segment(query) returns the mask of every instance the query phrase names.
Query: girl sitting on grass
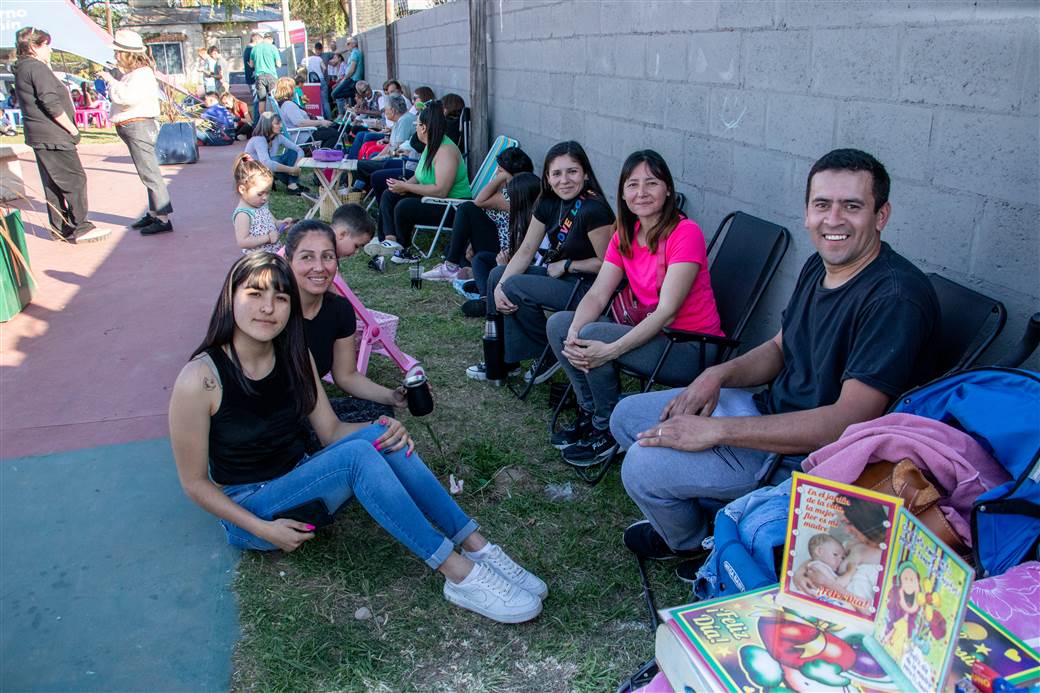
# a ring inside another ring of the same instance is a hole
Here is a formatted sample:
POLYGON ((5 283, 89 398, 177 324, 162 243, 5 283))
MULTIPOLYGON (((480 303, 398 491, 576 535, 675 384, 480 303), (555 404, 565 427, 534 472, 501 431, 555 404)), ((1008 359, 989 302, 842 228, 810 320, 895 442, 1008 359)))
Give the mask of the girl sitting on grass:
POLYGON ((431 568, 445 574, 444 597, 450 602, 502 623, 530 621, 541 612, 546 584, 517 564, 498 546, 487 541, 414 451, 413 441, 401 423, 386 416, 365 425, 340 422, 333 413, 306 346, 299 292, 289 263, 272 253, 250 253, 234 263, 224 281, 204 340, 179 375, 173 389, 169 415, 172 446, 181 485, 188 497, 221 520, 231 546, 264 551, 279 549, 290 552, 315 537, 315 530, 356 495, 367 513, 431 568), (305 420, 309 422, 326 448, 312 457, 305 454, 305 420))
POLYGON ((292 222, 291 218, 275 221, 267 203, 274 180, 274 175, 268 168, 244 152, 236 158, 233 170, 236 189, 240 196, 239 204, 233 212, 232 217, 237 245, 246 253, 257 251, 278 252, 280 232, 292 222))

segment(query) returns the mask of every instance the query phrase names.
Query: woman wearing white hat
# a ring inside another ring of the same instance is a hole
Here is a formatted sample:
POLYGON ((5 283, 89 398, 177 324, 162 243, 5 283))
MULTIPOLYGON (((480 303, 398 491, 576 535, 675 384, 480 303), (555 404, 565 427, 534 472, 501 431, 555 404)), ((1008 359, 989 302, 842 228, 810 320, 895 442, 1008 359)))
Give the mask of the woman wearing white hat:
POLYGON ((157 81, 153 70, 154 65, 139 34, 130 30, 117 30, 113 43, 117 64, 123 75, 119 81, 104 71, 99 76, 106 82, 112 107, 111 119, 119 136, 127 146, 140 178, 148 190, 149 209, 147 213, 131 225, 146 236, 172 231, 172 225, 168 217, 173 211, 168 191, 156 158, 155 145, 158 134, 157 118, 160 114, 157 81))

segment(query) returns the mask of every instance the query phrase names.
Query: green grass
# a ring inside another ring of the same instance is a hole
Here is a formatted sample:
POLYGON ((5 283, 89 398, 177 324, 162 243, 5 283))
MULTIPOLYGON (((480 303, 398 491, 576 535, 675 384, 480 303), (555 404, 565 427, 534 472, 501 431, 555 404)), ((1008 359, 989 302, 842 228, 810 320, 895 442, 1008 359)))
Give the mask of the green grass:
MULTIPOLYGON (((92 128, 81 130, 81 138, 80 145, 95 144, 104 144, 121 141, 113 127, 104 129, 92 128)), ((24 144, 25 140, 22 132, 22 128, 18 127, 18 134, 12 136, 0 135, 0 144, 24 144)))
MULTIPOLYGON (((402 414, 425 461, 443 481, 452 472, 466 481, 459 502, 490 537, 550 584, 544 613, 530 624, 504 626, 449 605, 441 596, 442 579, 397 543, 355 503, 342 512, 335 525, 291 555, 244 554, 235 584, 240 603, 242 636, 234 656, 234 690, 308 691, 324 690, 445 691, 611 690, 653 652, 653 637, 648 627, 634 562, 620 543, 621 530, 640 514, 622 489, 616 468, 594 489, 579 481, 547 443, 547 386, 538 387, 527 402, 520 402, 507 390, 466 379, 464 369, 479 360, 483 321, 464 318, 458 309, 462 299, 445 283, 426 282, 420 291, 411 290, 404 267, 392 265, 384 276, 367 269, 364 255, 342 262, 342 274, 368 307, 399 315, 398 344, 425 364, 438 402, 434 413, 421 421, 402 414), (545 485, 572 483, 572 500, 551 501, 545 485), (357 608, 367 607, 374 617, 356 621, 357 608), (444 449, 437 449, 424 423, 430 425, 444 449)), ((682 603, 687 595, 665 565, 653 572, 660 606, 682 603)), ((386 357, 374 356, 368 374, 380 383, 393 384, 401 375, 386 357)), ((270 203, 276 217, 303 215, 305 202, 276 193, 270 203)))

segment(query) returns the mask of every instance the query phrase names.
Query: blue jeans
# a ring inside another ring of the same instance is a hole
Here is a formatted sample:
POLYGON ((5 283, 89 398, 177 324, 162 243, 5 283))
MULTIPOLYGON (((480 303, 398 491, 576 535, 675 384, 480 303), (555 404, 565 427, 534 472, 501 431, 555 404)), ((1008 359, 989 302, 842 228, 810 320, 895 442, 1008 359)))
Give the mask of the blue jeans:
POLYGON ((386 136, 386 133, 366 132, 362 132, 357 134, 345 158, 350 159, 357 159, 363 144, 369 141, 377 141, 386 136))
MULTIPOLYGON (((285 149, 282 153, 276 156, 271 156, 272 160, 281 164, 288 166, 294 166, 298 158, 298 154, 295 150, 285 149)), ((298 184, 299 180, 298 176, 292 175, 282 172, 276 172, 274 175, 275 179, 282 182, 287 185, 292 184, 298 184)))
POLYGON ((251 108, 252 122, 255 123, 259 122, 259 103, 255 83, 249 85, 252 98, 251 108))
MULTIPOLYGON (((278 513, 316 499, 323 500, 331 513, 338 511, 352 496, 356 496, 368 513, 385 529, 431 568, 436 570, 460 543, 477 530, 477 524, 463 512, 416 453, 406 457, 404 449, 392 453, 375 451, 372 443, 386 431, 384 426, 373 424, 334 443, 312 457, 306 457, 289 473, 267 482, 226 486, 222 490, 231 500, 264 520, 269 520, 278 513)), ((229 522, 221 520, 231 545, 240 548, 266 551, 278 548, 229 522)))
MULTIPOLYGON (((732 501, 755 489, 769 453, 758 450, 725 446, 694 452, 682 451, 664 447, 644 447, 635 443, 637 434, 658 426, 662 409, 683 390, 673 389, 635 395, 621 399, 614 409, 610 419, 610 430, 622 449, 627 449, 621 476, 626 491, 655 529, 673 550, 697 549, 707 534, 715 509, 707 507, 713 501, 732 501)), ((752 392, 740 389, 723 388, 713 416, 736 416, 747 417, 760 415, 752 399, 752 392)))

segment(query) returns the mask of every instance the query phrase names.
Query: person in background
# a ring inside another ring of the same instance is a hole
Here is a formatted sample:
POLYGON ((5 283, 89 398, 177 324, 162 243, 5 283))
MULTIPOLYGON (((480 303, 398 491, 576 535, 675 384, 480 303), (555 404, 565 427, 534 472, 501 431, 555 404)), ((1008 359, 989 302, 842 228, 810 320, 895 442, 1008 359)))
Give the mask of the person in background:
POLYGON ((251 109, 251 122, 257 122, 259 115, 258 99, 256 85, 255 72, 252 60, 252 52, 255 46, 262 40, 260 32, 254 30, 250 35, 250 39, 243 51, 242 57, 243 61, 245 82, 249 86, 252 98, 251 109))
POLYGON ((294 80, 286 76, 277 80, 273 96, 277 102, 284 121, 284 125, 289 128, 310 127, 315 127, 312 137, 324 148, 333 148, 338 141, 340 130, 330 121, 320 118, 312 118, 298 105, 292 100, 296 86, 294 80))
POLYGON ((332 91, 331 97, 335 101, 339 114, 345 113, 347 103, 353 100, 357 82, 364 78, 363 59, 361 52, 358 48, 357 38, 351 37, 347 41, 345 48, 341 54, 343 65, 340 73, 341 77, 336 86, 332 91))
POLYGON ((318 83, 320 86, 320 102, 322 109, 322 114, 324 118, 331 119, 331 111, 329 105, 329 98, 328 81, 326 75, 326 64, 322 57, 323 48, 321 40, 314 43, 314 48, 312 54, 304 60, 303 66, 306 71, 307 81, 313 83, 318 83))
POLYGON ((355 188, 361 190, 370 181, 373 174, 381 170, 393 171, 398 176, 403 175, 405 162, 409 151, 408 143, 416 128, 417 117, 408 110, 403 96, 396 94, 387 99, 386 117, 391 121, 392 126, 387 145, 380 153, 371 159, 359 161, 357 165, 355 188))
POLYGON ((286 185, 288 192, 295 194, 301 194, 310 190, 299 183, 299 176, 302 170, 295 163, 304 157, 303 149, 282 134, 283 125, 281 119, 272 112, 264 112, 254 127, 253 135, 246 143, 245 152, 273 172, 275 179, 286 185))
POLYGON ((405 426, 388 416, 360 425, 339 421, 331 408, 305 343, 304 318, 294 272, 285 258, 258 251, 241 257, 230 269, 220 291, 207 334, 174 383, 169 412, 170 437, 181 486, 188 497, 221 521, 231 546, 261 551, 293 551, 314 538, 315 524, 284 517, 286 511, 309 504, 323 506, 322 518, 339 512, 354 495, 373 518, 426 565, 447 577, 442 591, 447 601, 501 623, 518 623, 536 618, 549 591, 544 582, 515 562, 505 551, 485 538, 417 454, 405 426), (307 454, 305 420, 325 447, 312 457, 307 454))
POLYGON ((76 150, 80 134, 74 122, 74 107, 69 91, 50 68, 51 38, 46 31, 33 27, 24 27, 16 32, 16 53, 18 59, 13 68, 17 98, 22 105, 22 122, 25 142, 34 152, 47 203, 47 209, 51 235, 57 240, 68 242, 98 242, 110 234, 110 230, 99 228, 88 220, 87 178, 76 150))
POLYGON ((245 103, 237 98, 229 91, 225 91, 220 97, 220 102, 228 111, 236 121, 236 135, 238 139, 247 139, 252 135, 253 123, 249 109, 245 103))
POLYGON ((263 110, 273 110, 266 102, 269 98, 274 98, 274 92, 278 79, 278 69, 282 65, 279 51, 273 44, 273 36, 269 33, 264 35, 253 47, 250 57, 250 62, 254 70, 257 98, 258 102, 264 103, 263 110))
POLYGON ((337 55, 337 44, 334 38, 329 43, 328 50, 321 53, 321 56, 326 66, 329 64, 334 56, 337 55))
POLYGON ((222 59, 218 46, 214 45, 209 47, 205 58, 204 58, 202 71, 204 88, 205 92, 212 92, 219 93, 223 91, 223 70, 222 59))
POLYGON ((216 92, 207 92, 203 98, 204 109, 201 116, 207 126, 199 128, 197 134, 199 141, 208 146, 225 146, 236 140, 237 132, 235 120, 229 111, 220 103, 219 96, 216 92))
POLYGON ((460 95, 453 93, 443 95, 442 102, 447 122, 447 134, 457 145, 462 146, 462 113, 465 108, 465 103, 463 99, 460 95))
POLYGON ((127 146, 139 176, 148 190, 148 212, 130 226, 144 235, 153 235, 173 231, 169 216, 173 210, 168 190, 157 161, 155 147, 159 129, 157 119, 160 114, 158 85, 154 71, 154 65, 138 32, 123 29, 116 32, 113 43, 117 64, 123 76, 117 81, 107 72, 99 73, 107 84, 112 106, 110 119, 114 123, 117 133, 127 146))
POLYGON ((73 104, 76 109, 81 109, 85 107, 84 105, 85 103, 82 92, 79 89, 73 88, 70 93, 71 99, 72 97, 73 104))
POLYGON ((292 99, 300 108, 304 109, 308 103, 308 100, 302 88, 307 82, 306 75, 302 73, 304 72, 302 67, 294 77, 294 83, 295 85, 292 99))

